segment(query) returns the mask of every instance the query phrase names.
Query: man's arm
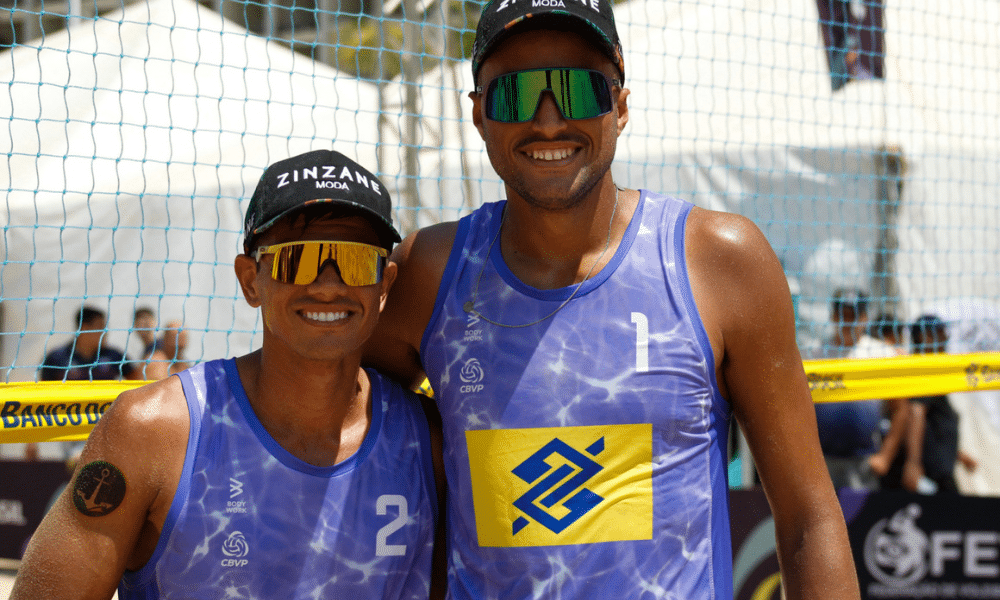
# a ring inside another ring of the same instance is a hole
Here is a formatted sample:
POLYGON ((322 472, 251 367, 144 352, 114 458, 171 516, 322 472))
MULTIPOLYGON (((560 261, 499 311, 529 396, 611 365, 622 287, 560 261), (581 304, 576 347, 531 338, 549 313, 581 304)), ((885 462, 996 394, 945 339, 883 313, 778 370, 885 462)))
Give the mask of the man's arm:
POLYGON ((904 445, 906 430, 910 412, 910 401, 906 398, 898 398, 885 401, 885 405, 889 407, 890 419, 890 427, 878 451, 869 458, 869 465, 874 473, 880 477, 886 476, 899 451, 904 445))
POLYGON ((123 393, 101 418, 89 438, 70 484, 58 499, 31 538, 14 584, 11 599, 59 598, 64 600, 107 599, 112 597, 124 571, 141 568, 152 555, 179 479, 185 453, 189 418, 179 379, 172 379, 123 393))
POLYGON ((746 436, 775 520, 777 551, 786 598, 859 599, 860 592, 842 511, 838 502, 820 449, 814 408, 795 338, 794 314, 787 283, 779 261, 760 230, 748 220, 737 215, 694 209, 689 217, 686 232, 687 263, 695 299, 715 353, 718 381, 746 436))
POLYGON ((907 452, 903 472, 903 484, 906 489, 912 492, 917 492, 919 483, 925 474, 922 455, 926 424, 926 416, 927 406, 917 398, 912 404, 910 418, 908 423, 906 441, 907 452))
POLYGON ((449 222, 428 227, 408 236, 394 251, 390 259, 398 265, 398 273, 375 331, 366 346, 364 362, 391 376, 412 389, 423 381, 424 373, 419 354, 421 339, 433 313, 435 301, 457 228, 457 223, 449 222))

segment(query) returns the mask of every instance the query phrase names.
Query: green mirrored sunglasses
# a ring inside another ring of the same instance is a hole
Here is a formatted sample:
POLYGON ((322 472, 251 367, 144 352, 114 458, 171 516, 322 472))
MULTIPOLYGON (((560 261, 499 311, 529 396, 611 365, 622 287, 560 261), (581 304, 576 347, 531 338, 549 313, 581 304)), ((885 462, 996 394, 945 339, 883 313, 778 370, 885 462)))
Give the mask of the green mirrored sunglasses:
MULTIPOLYGON (((504 74, 492 80, 487 86, 482 102, 484 114, 490 120, 507 123, 521 123, 533 119, 544 91, 551 91, 560 112, 567 119, 589 119, 609 113, 613 107, 611 88, 621 84, 616 80, 611 80, 600 71, 576 68, 527 70, 504 74)), ((482 93, 481 87, 476 91, 482 93)))

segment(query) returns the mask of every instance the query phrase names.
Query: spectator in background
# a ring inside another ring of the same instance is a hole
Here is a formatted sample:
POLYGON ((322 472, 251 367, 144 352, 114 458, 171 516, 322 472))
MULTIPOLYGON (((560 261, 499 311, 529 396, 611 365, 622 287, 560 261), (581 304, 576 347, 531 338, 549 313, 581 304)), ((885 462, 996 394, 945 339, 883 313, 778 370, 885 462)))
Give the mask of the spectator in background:
POLYGON ((133 320, 133 330, 143 343, 143 349, 140 354, 140 358, 146 358, 154 351, 156 344, 156 340, 157 320, 156 315, 152 308, 146 307, 140 307, 135 310, 133 320))
MULTIPOLYGON (((139 371, 128 361, 123 352, 106 344, 105 339, 106 316, 103 311, 90 307, 82 307, 76 315, 76 337, 69 343, 50 352, 45 358, 39 372, 39 377, 42 381, 99 380, 116 380, 124 378, 134 379, 139 371)), ((83 442, 68 442, 60 444, 64 458, 72 465, 83 446, 83 442)), ((39 459, 39 448, 37 444, 28 444, 25 449, 25 457, 29 460, 39 459)))
POLYGON ((91 307, 82 307, 76 315, 76 338, 66 345, 54 350, 47 355, 40 370, 40 379, 44 381, 89 380, 114 380, 133 377, 134 367, 127 360, 123 352, 105 343, 106 314, 102 311, 91 307))
MULTIPOLYGON (((887 473, 903 442, 908 410, 905 398, 884 401, 875 400, 816 404, 816 411, 821 445, 835 488, 878 489, 878 478, 887 473), (889 431, 883 437, 881 426, 884 411, 891 416, 889 431)), ((898 355, 894 347, 867 334, 869 298, 864 291, 856 289, 838 289, 834 294, 831 306, 831 319, 835 327, 834 335, 827 348, 830 357, 858 359, 867 358, 886 358, 898 355)))
POLYGON ((894 347, 898 354, 904 354, 904 323, 900 321, 893 315, 886 313, 880 313, 872 322, 870 329, 870 335, 894 347))
MULTIPOLYGON (((976 460, 958 450, 959 419, 945 394, 912 399, 906 438, 906 456, 902 471, 902 485, 910 491, 928 493, 939 492, 958 493, 953 471, 958 460, 970 471, 976 468, 976 460)), ((911 338, 914 354, 945 353, 948 339, 947 325, 939 318, 932 315, 922 315, 911 325, 911 338)))
MULTIPOLYGON (((873 471, 879 478, 879 486, 884 489, 902 489, 902 468, 905 451, 906 423, 910 413, 910 406, 908 398, 883 402, 883 420, 881 424, 881 430, 884 435, 880 451, 870 459, 869 463, 873 471)), ((870 325, 870 336, 882 341, 891 346, 898 356, 906 353, 904 337, 905 324, 892 314, 880 313, 870 325)))
POLYGON ((145 360, 142 365, 142 378, 149 380, 159 380, 186 369, 190 364, 184 360, 185 351, 187 344, 187 332, 183 329, 181 321, 169 321, 166 325, 163 335, 157 340, 151 352, 145 356, 145 360))

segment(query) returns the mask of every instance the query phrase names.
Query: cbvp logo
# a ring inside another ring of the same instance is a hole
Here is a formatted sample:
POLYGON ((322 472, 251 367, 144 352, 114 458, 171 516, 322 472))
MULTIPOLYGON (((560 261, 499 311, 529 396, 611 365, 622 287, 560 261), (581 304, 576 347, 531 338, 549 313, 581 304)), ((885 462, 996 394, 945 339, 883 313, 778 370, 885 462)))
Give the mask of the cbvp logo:
POLYGON ((478 359, 473 358, 466 361, 459 374, 460 380, 466 384, 460 387, 460 393, 474 393, 484 390, 484 385, 480 383, 484 377, 484 372, 478 359))
POLYGON ((864 559, 870 573, 879 581, 889 586, 907 586, 920 580, 927 574, 927 563, 928 537, 924 531, 916 527, 915 521, 921 514, 921 507, 915 503, 896 512, 892 517, 878 521, 869 532, 866 538, 864 549, 864 559))
POLYGON ((221 561, 221 566, 243 566, 247 565, 249 561, 244 558, 249 552, 249 546, 243 534, 239 531, 235 531, 229 535, 222 545, 222 551, 225 556, 230 557, 221 561))
MULTIPOLYGON (((560 533, 600 503, 604 498, 582 486, 604 467, 559 439, 555 438, 511 471, 528 484, 535 483, 527 492, 514 501, 513 505, 535 521, 555 533, 560 533), (569 464, 564 463, 554 469, 547 461, 552 457, 561 458, 569 464), (560 518, 555 517, 547 511, 557 506, 561 512, 569 511, 560 518)), ((595 456, 605 449, 603 436, 586 449, 587 454, 595 456)), ((519 517, 513 522, 512 530, 515 535, 530 523, 526 517, 519 517)))

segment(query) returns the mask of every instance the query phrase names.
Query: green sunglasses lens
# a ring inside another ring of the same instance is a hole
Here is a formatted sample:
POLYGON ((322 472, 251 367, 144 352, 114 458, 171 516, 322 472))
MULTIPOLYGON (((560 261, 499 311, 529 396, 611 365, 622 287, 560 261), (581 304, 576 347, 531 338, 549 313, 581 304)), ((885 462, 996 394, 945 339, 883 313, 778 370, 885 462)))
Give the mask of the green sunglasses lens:
POLYGON ((331 242, 309 241, 285 244, 261 249, 260 254, 269 253, 274 254, 274 260, 271 271, 272 278, 280 282, 307 285, 315 281, 323 265, 328 260, 334 260, 341 278, 347 286, 363 286, 375 284, 381 281, 387 253, 384 249, 366 244, 350 242, 331 242))
POLYGON ((491 120, 509 123, 517 123, 531 120, 534 116, 543 91, 550 90, 563 116, 568 119, 586 119, 595 117, 611 112, 612 100, 607 80, 601 72, 582 69, 542 69, 505 74, 493 80, 488 86, 484 100, 485 115, 491 120))

